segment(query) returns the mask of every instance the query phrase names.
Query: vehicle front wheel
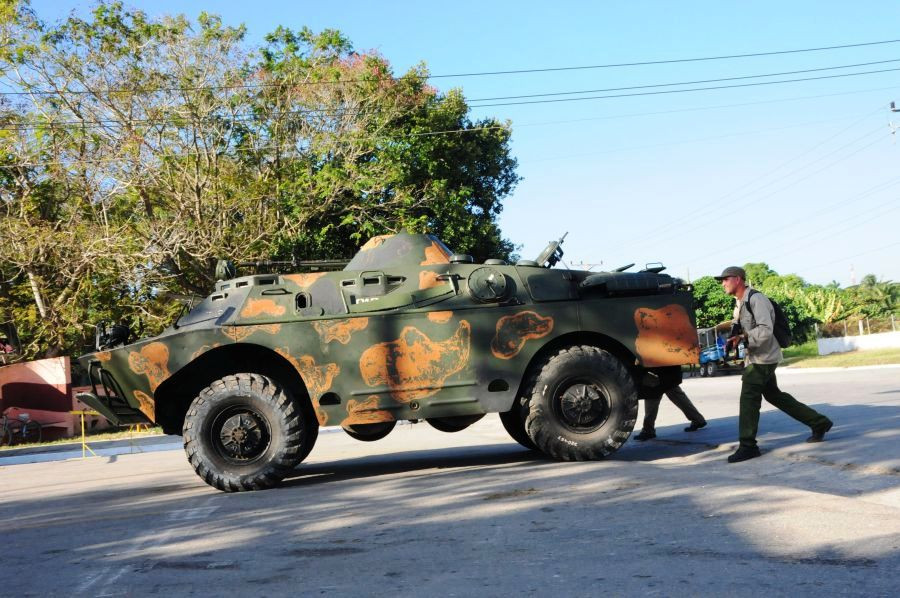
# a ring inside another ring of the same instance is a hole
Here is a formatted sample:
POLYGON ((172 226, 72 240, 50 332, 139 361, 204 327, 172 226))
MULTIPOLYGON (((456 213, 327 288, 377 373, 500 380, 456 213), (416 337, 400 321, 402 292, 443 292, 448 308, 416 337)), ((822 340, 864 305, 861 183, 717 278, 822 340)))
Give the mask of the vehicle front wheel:
POLYGON ((631 375, 621 361, 607 351, 591 346, 573 346, 562 350, 548 359, 535 372, 528 387, 530 394, 530 409, 525 424, 529 436, 538 448, 552 457, 563 460, 592 460, 602 458, 616 451, 626 441, 634 426, 638 409, 636 389, 631 375))
POLYGON ((307 414, 284 387, 271 378, 253 373, 240 373, 219 379, 199 393, 190 406, 183 427, 184 447, 191 464, 199 476, 210 485, 227 492, 264 489, 275 486, 298 465, 309 452, 317 434, 318 422, 307 414))

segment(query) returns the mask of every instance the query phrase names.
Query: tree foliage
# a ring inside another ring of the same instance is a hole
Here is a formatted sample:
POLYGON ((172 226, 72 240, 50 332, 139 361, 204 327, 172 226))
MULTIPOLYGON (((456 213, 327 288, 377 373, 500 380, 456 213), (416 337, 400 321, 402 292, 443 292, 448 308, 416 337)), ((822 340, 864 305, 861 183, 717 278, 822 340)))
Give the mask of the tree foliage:
POLYGON ((232 27, 205 12, 193 23, 181 15, 154 19, 116 3, 99 3, 86 20, 72 16, 56 26, 40 22, 26 3, 5 1, 0 25, 0 74, 4 88, 23 92, 0 103, 0 231, 5 241, 0 270, 0 319, 14 319, 31 356, 78 352, 93 332, 86 323, 140 313, 151 332, 160 329, 173 315, 166 293, 206 293, 212 284, 216 259, 349 257, 367 237, 403 229, 436 233, 455 249, 479 257, 508 257, 514 246, 501 235, 496 219, 518 179, 509 149, 510 125, 491 119, 473 121, 461 91, 443 94, 428 85, 423 64, 395 77, 387 60, 375 53, 358 53, 340 32, 276 29, 257 51, 248 50, 243 27, 232 27))

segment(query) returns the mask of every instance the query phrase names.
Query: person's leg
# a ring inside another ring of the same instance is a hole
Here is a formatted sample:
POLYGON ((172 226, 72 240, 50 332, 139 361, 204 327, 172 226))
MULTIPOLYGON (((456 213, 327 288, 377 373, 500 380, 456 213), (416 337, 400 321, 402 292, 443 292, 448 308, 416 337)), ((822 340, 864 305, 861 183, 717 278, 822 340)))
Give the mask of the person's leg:
POLYGON ((705 424, 706 420, 693 404, 679 384, 665 392, 666 396, 671 400, 674 405, 680 409, 690 422, 697 424, 705 424))
POLYGON ((655 424, 662 396, 661 393, 657 396, 643 399, 645 414, 641 432, 635 436, 635 440, 647 440, 655 437, 655 424))
POLYGON ((772 374, 767 381, 763 391, 763 397, 770 403, 796 420, 810 427, 815 431, 826 427, 832 422, 826 417, 803 403, 799 402, 791 395, 779 389, 777 383, 777 378, 773 369, 772 374))
POLYGON ((775 369, 763 364, 750 364, 744 370, 742 377, 742 385, 740 397, 739 426, 739 442, 742 447, 757 447, 756 437, 758 430, 758 426, 762 394, 768 380, 775 369))

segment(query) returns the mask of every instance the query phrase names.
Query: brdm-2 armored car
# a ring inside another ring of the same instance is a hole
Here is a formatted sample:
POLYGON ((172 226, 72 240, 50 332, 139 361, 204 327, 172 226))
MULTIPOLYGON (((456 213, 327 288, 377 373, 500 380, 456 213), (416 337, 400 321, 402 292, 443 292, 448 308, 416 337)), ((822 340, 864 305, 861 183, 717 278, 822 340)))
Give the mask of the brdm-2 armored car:
POLYGON ((156 422, 168 433, 182 434, 189 462, 207 483, 227 492, 274 487, 310 454, 321 426, 339 426, 356 439, 367 441, 383 438, 402 420, 425 421, 443 432, 458 432, 489 413, 499 413, 504 427, 516 442, 562 460, 593 460, 613 453, 628 439, 636 420, 638 391, 651 390, 681 365, 697 362, 698 348, 690 285, 654 269, 637 272, 593 272, 554 268, 563 252, 555 241, 534 261, 473 263, 471 257, 453 254, 434 236, 402 233, 370 239, 342 271, 255 275, 218 281, 215 291, 158 336, 84 355, 80 360, 91 375, 94 390, 79 397, 115 423, 156 422))

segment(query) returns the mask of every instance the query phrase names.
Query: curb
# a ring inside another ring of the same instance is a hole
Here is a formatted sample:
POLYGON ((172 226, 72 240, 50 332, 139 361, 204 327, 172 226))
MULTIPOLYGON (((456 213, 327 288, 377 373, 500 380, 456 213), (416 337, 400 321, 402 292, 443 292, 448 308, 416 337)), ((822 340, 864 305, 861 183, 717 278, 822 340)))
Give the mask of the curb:
POLYGON ((851 366, 809 367, 805 368, 788 366, 778 367, 778 374, 787 372, 794 373, 814 373, 829 372, 852 371, 858 370, 863 371, 868 370, 887 369, 900 368, 900 364, 883 364, 879 365, 857 366, 851 366))

